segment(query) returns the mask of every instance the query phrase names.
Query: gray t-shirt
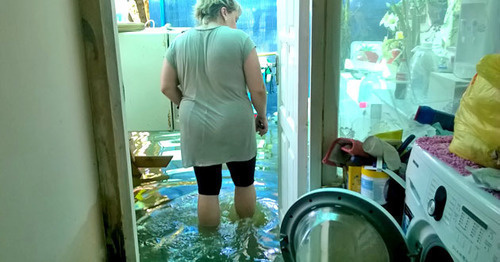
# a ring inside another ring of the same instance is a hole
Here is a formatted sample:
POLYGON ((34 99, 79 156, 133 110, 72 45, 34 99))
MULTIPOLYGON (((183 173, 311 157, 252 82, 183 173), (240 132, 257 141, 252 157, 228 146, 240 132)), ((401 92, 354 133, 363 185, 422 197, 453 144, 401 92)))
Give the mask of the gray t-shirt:
POLYGON ((255 124, 252 106, 247 93, 243 64, 255 45, 248 35, 241 31, 224 26, 220 26, 212 29, 192 29, 177 37, 167 50, 166 59, 177 71, 181 91, 183 95, 179 110, 181 141, 181 151, 183 166, 207 166, 235 161, 246 161, 256 156, 256 147, 255 124))

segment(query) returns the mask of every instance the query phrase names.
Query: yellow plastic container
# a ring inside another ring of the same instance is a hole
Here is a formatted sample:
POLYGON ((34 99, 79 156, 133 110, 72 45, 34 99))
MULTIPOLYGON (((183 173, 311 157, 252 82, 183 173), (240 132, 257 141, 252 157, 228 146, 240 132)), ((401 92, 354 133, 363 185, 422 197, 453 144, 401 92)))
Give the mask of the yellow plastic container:
POLYGON ((387 204, 387 194, 389 182, 389 176, 385 173, 376 171, 376 168, 369 166, 363 166, 361 169, 361 187, 360 191, 361 195, 365 196, 375 201, 381 205, 387 204))

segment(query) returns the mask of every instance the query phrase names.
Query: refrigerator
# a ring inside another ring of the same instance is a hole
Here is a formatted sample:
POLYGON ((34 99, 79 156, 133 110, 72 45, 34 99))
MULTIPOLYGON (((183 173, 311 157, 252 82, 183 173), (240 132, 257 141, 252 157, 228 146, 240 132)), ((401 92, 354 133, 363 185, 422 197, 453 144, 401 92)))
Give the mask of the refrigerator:
POLYGON ((172 28, 160 27, 158 28, 147 28, 141 31, 129 32, 122 32, 118 34, 120 57, 120 62, 122 74, 124 95, 124 109, 126 130, 130 132, 135 131, 170 131, 179 130, 178 115, 177 107, 160 92, 160 75, 165 53, 169 45, 173 40, 177 36, 188 29, 185 28, 172 28))

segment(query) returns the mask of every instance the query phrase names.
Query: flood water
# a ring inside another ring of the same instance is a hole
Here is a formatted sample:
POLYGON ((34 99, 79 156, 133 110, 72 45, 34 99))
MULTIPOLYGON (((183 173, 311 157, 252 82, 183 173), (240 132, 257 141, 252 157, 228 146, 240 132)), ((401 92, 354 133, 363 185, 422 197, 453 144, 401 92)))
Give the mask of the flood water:
POLYGON ((197 189, 196 180, 192 169, 183 169, 180 164, 179 139, 178 134, 166 133, 137 133, 132 135, 137 147, 135 155, 174 155, 173 160, 166 169, 157 171, 153 170, 143 170, 147 174, 152 176, 160 172, 169 176, 168 180, 137 186, 134 190, 140 257, 142 261, 282 261, 279 246, 278 185, 277 167, 276 128, 270 121, 270 131, 265 137, 258 140, 257 168, 255 175, 255 184, 257 195, 257 206, 256 213, 252 219, 239 220, 233 206, 233 196, 234 186, 227 170, 223 170, 223 182, 219 199, 221 207, 221 224, 216 230, 199 232, 197 221, 197 189))

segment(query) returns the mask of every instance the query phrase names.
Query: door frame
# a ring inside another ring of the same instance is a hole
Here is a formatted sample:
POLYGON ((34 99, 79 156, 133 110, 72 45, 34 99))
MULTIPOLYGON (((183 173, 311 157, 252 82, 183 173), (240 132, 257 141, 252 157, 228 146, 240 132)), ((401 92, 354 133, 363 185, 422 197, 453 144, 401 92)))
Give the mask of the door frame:
POLYGON ((102 210, 103 227, 106 246, 106 261, 139 261, 139 255, 135 213, 133 206, 132 182, 128 136, 124 127, 124 118, 122 105, 124 105, 123 89, 117 44, 117 34, 114 4, 111 0, 79 0, 81 19, 83 48, 84 48, 93 125, 93 129, 100 189, 100 202, 102 210))
POLYGON ((333 32, 340 32, 341 24, 342 0, 312 0, 311 53, 311 93, 310 102, 311 106, 310 113, 310 157, 311 189, 327 186, 336 185, 340 183, 337 173, 337 168, 329 166, 323 165, 321 161, 331 144, 338 136, 339 91, 340 79, 340 40, 340 35, 333 32), (320 174, 319 177, 313 174, 320 174))

